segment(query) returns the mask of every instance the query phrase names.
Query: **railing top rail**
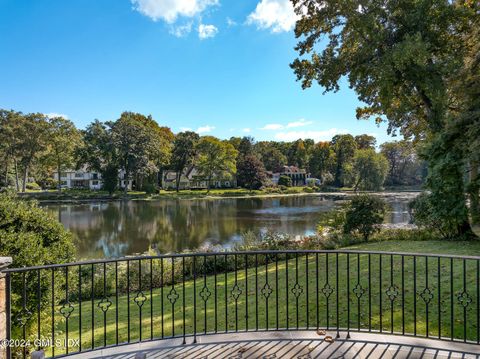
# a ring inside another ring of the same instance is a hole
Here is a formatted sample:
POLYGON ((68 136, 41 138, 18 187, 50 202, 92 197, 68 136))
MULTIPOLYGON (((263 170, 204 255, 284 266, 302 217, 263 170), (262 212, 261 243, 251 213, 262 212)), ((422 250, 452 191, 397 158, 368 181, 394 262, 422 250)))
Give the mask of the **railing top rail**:
POLYGON ((397 252, 374 251, 352 250, 256 250, 254 251, 229 251, 207 252, 197 252, 174 254, 166 254, 151 256, 131 256, 117 258, 93 260, 56 264, 18 268, 10 268, 2 271, 3 273, 32 271, 34 270, 47 269, 62 268, 74 266, 121 262, 157 259, 167 259, 187 257, 221 256, 228 255, 283 254, 307 254, 324 253, 353 254, 363 254, 384 255, 388 256, 392 255, 397 256, 447 258, 473 260, 480 260, 480 256, 467 256, 443 254, 423 253, 397 252))

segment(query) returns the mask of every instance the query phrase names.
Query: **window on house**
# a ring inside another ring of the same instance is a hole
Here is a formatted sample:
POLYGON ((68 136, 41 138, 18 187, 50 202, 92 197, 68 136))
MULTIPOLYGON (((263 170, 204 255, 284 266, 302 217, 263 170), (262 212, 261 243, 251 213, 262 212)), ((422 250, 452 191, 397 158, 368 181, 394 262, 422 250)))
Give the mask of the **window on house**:
POLYGON ((98 185, 98 181, 96 180, 94 180, 93 182, 92 180, 92 184, 93 186, 97 186, 98 185))

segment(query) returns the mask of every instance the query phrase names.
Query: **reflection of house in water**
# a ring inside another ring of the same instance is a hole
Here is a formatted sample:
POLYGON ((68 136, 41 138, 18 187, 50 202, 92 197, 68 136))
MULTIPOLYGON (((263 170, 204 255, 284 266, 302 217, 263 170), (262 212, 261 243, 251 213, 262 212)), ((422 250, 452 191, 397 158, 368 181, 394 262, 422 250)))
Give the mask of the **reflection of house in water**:
MULTIPOLYGON (((183 171, 180 177, 179 189, 208 189, 208 179, 201 175, 195 166, 190 166, 183 171)), ((232 178, 225 177, 214 175, 210 184, 212 188, 231 188, 236 187, 236 181, 232 178)), ((167 170, 162 172, 162 187, 165 189, 176 189, 177 172, 172 170, 167 170)))

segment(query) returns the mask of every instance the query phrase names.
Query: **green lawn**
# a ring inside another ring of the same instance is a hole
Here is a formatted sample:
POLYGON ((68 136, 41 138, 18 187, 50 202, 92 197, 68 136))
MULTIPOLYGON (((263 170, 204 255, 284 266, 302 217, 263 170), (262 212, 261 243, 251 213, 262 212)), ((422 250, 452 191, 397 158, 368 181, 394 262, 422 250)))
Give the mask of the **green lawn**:
MULTIPOLYGON (((145 301, 140 309, 135 300, 138 291, 132 291, 129 298, 125 294, 119 295, 117 306, 114 291, 106 294, 112 303, 105 315, 99 306, 100 298, 81 302, 82 322, 79 332, 79 304, 72 303, 74 309, 68 320, 69 338, 81 338, 82 350, 118 342, 134 341, 160 337, 179 336, 185 333, 201 332, 286 328, 337 327, 336 297, 339 298, 338 322, 340 327, 358 329, 416 333, 423 336, 427 334, 437 338, 439 334, 439 315, 440 313, 441 337, 464 338, 464 328, 468 340, 478 341, 478 262, 470 260, 465 261, 465 288, 472 301, 464 310, 457 296, 464 291, 464 261, 458 260, 418 257, 415 264, 412 256, 404 256, 403 287, 401 267, 402 257, 383 255, 380 263, 380 255, 349 254, 349 271, 347 271, 347 254, 338 254, 338 282, 337 286, 336 253, 328 254, 328 277, 326 255, 300 255, 296 258, 290 258, 287 265, 284 257, 278 262, 278 272, 272 257, 269 264, 233 272, 202 276, 200 272, 196 281, 190 280, 162 287, 156 285, 150 293, 149 282, 142 285, 145 301), (328 281, 332 291, 328 301, 322 290, 328 281), (423 292, 427 287, 432 295, 428 308, 420 293, 427 299, 429 292, 423 292), (173 288, 178 296, 173 306, 169 300, 173 288), (210 294, 205 302, 201 295, 207 293, 206 287, 210 294), (237 299, 231 293, 240 288, 237 299), (386 293, 390 286, 393 300, 386 293), (453 263, 452 283, 450 277, 450 267, 453 263), (292 292, 296 288, 298 297, 292 292), (441 310, 438 314, 439 299, 441 310), (182 321, 185 314, 185 327, 182 321)), ((356 245, 347 249, 476 255, 480 254, 480 243, 427 241, 421 242, 389 242, 356 245)), ((65 338, 67 321, 62 318, 59 305, 55 312, 55 339, 65 338)), ((63 353, 65 349, 57 348, 55 354, 63 353)), ((51 316, 47 313, 44 320, 51 322, 51 316)), ((223 260, 220 255, 218 265, 223 260)), ((73 352, 79 348, 69 348, 73 352)))

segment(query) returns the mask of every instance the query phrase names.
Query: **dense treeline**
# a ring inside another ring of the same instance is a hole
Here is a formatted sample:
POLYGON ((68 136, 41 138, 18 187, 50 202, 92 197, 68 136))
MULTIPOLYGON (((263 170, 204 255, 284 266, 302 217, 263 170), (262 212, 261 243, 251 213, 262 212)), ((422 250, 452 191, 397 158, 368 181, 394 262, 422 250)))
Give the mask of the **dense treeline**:
MULTIPOLYGON (((442 224, 451 237, 475 238, 470 222, 480 222, 480 178, 478 169, 480 157, 480 9, 478 1, 460 0, 456 1, 440 0, 436 1, 414 0, 384 1, 381 6, 374 0, 361 1, 361 5, 343 1, 318 2, 309 0, 291 0, 300 19, 295 28, 298 56, 291 65, 304 90, 316 82, 327 91, 337 91, 341 85, 341 79, 346 79, 364 106, 357 109, 357 119, 373 119, 377 122, 388 122, 389 132, 400 132, 405 138, 413 140, 421 146, 420 154, 428 163, 427 187, 429 191, 419 200, 417 208, 428 212, 428 222, 442 224)), ((393 168, 392 181, 396 179, 402 164, 390 164, 393 168)), ((384 151, 391 154, 393 150, 384 145, 384 151)))
MULTIPOLYGON (((368 135, 353 136, 348 134, 334 136, 331 141, 315 143, 310 139, 287 142, 264 141, 256 142, 250 137, 233 137, 225 141, 211 136, 201 136, 190 131, 173 134, 169 128, 160 126, 152 117, 130 112, 123 112, 118 120, 109 122, 94 121, 83 130, 77 129, 71 120, 60 117, 50 117, 40 114, 25 114, 13 111, 0 110, 0 154, 3 165, 0 186, 10 186, 20 191, 37 188, 60 188, 60 183, 54 183, 53 174, 58 172, 58 179, 63 171, 84 166, 102 175, 105 190, 112 192, 118 188, 118 174, 121 170, 126 180, 135 180, 136 188, 149 191, 156 191, 160 183, 162 170, 171 169, 181 173, 191 165, 195 165, 208 183, 219 177, 226 178, 235 176, 240 187, 255 189, 271 185, 267 171, 282 172, 284 166, 289 165, 303 169, 323 185, 369 190, 379 190, 384 185, 420 185, 423 177, 423 162, 418 159, 413 144, 407 141, 390 142, 382 144, 378 153, 375 148, 377 139, 368 135)), ((177 175, 177 187, 181 177, 177 175)))

